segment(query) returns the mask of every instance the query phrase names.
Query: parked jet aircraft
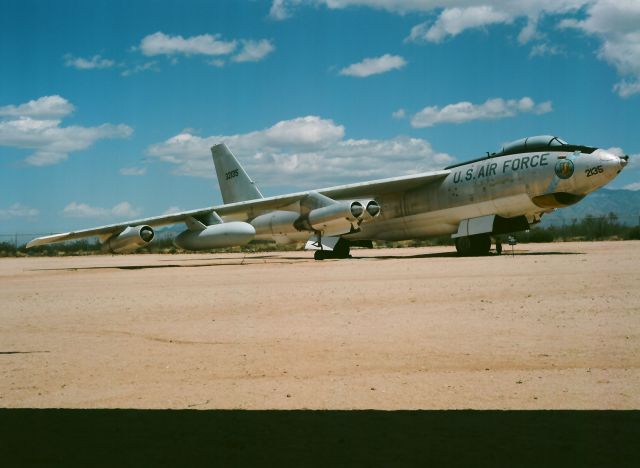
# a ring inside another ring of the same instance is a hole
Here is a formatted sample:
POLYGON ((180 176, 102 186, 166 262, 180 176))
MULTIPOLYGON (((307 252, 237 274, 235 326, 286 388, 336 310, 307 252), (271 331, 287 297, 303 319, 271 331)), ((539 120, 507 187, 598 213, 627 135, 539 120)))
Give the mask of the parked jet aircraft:
POLYGON ((244 245, 254 240, 266 240, 284 243, 307 241, 306 248, 316 250, 315 259, 348 257, 352 246, 367 246, 374 240, 402 240, 449 234, 454 238, 457 251, 462 255, 481 255, 490 252, 491 236, 525 230, 540 220, 543 214, 578 202, 589 193, 607 184, 627 165, 628 157, 619 157, 602 149, 570 144, 554 136, 538 136, 521 139, 506 145, 499 152, 432 172, 352 184, 265 198, 224 143, 215 145, 211 149, 224 204, 216 206, 37 238, 28 243, 27 247, 93 236, 97 236, 107 250, 116 253, 129 252, 151 243, 154 237, 154 227, 182 223, 187 227, 174 241, 177 246, 190 250, 207 249, 244 245))

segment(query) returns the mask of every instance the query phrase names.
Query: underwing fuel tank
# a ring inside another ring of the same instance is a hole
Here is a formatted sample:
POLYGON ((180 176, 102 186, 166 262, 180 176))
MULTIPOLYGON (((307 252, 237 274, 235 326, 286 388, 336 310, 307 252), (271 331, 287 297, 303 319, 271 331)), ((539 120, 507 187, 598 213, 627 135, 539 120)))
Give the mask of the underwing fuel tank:
POLYGON ((208 226, 202 230, 188 230, 181 233, 174 239, 174 244, 178 247, 187 250, 200 250, 245 245, 254 239, 256 233, 255 229, 251 224, 243 222, 229 222, 208 226))

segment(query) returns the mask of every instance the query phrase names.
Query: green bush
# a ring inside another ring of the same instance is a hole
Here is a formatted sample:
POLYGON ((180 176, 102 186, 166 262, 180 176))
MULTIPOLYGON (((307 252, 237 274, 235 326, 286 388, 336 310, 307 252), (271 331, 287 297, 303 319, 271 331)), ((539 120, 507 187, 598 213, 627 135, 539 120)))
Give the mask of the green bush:
POLYGON ((636 226, 628 230, 625 236, 625 239, 632 240, 640 240, 640 226, 636 226))
POLYGON ((546 243, 554 241, 554 232, 550 229, 532 229, 529 234, 529 242, 536 243, 546 243))

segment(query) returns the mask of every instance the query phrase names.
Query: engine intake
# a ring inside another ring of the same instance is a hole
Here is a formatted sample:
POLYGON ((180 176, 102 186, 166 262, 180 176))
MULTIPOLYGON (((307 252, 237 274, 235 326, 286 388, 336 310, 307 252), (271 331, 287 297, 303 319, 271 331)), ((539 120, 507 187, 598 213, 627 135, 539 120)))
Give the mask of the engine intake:
POLYGON ((366 214, 365 218, 374 218, 378 216, 380 214, 381 210, 380 206, 377 201, 373 200, 369 200, 371 201, 366 202, 366 214))
POLYGON ((359 201, 351 202, 340 202, 324 207, 315 209, 309 212, 307 219, 308 224, 316 231, 323 230, 338 223, 344 225, 346 220, 347 224, 351 224, 361 220, 365 209, 359 201))

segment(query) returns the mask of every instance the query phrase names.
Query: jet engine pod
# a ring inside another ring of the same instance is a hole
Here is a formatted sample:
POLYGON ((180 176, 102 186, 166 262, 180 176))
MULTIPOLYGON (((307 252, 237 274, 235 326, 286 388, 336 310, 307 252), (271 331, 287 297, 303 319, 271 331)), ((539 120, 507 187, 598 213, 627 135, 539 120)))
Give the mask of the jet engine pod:
POLYGON ((197 231, 187 230, 179 234, 174 240, 174 244, 178 247, 187 250, 199 250, 237 246, 245 245, 254 239, 256 232, 255 228, 250 224, 245 222, 229 222, 209 226, 202 230, 197 231))
POLYGON ((154 231, 150 226, 142 225, 134 227, 130 226, 120 233, 108 239, 104 244, 105 249, 113 253, 124 253, 133 251, 150 243, 154 237, 154 231))
POLYGON ((354 225, 358 225, 364 216, 365 208, 360 201, 349 201, 347 202, 337 202, 325 207, 315 209, 309 212, 305 221, 306 228, 315 231, 321 231, 326 235, 336 235, 350 232, 354 229, 354 225))
POLYGON ((294 226, 300 217, 299 212, 275 210, 258 216, 251 221, 251 225, 255 228, 257 235, 267 235, 286 236, 292 233, 298 232, 298 228, 294 226))
POLYGON ((359 201, 353 201, 351 202, 335 203, 331 205, 315 209, 309 212, 307 217, 309 225, 315 230, 322 230, 327 226, 336 221, 346 221, 350 224, 361 219, 365 209, 359 201))

